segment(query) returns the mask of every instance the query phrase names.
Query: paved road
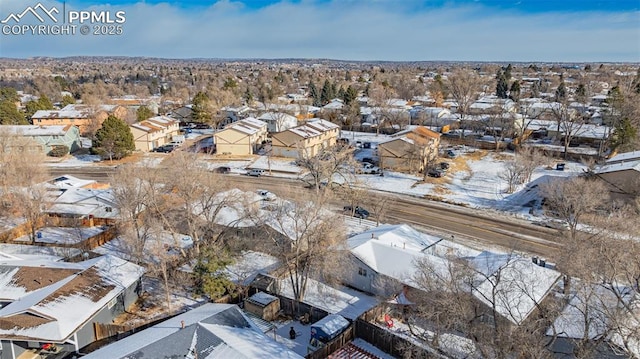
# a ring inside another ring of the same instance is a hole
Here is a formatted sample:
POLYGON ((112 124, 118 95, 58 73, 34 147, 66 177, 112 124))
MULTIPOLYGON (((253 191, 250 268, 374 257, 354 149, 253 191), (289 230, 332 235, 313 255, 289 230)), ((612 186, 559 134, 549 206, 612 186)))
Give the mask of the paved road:
MULTIPOLYGON (((489 246, 498 246, 504 249, 525 252, 547 257, 554 257, 562 247, 558 242, 558 231, 534 225, 529 222, 511 217, 497 211, 472 209, 430 201, 409 196, 387 193, 377 193, 373 196, 388 199, 385 213, 382 221, 389 223, 406 223, 446 237, 453 236, 455 240, 480 249, 489 246)), ((226 175, 222 177, 248 189, 265 189, 278 194, 295 193, 313 196, 315 191, 304 188, 303 183, 298 180, 278 177, 253 177, 238 175, 226 175)), ((103 181, 108 181, 110 175, 116 167, 100 166, 90 167, 52 167, 49 172, 54 176, 69 174, 82 178, 103 181)), ((336 202, 336 209, 341 205, 336 202)))

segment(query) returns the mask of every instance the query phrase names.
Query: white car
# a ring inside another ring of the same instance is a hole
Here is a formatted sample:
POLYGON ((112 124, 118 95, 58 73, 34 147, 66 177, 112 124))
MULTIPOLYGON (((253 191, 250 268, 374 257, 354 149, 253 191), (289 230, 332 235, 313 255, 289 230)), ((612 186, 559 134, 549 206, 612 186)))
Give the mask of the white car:
POLYGON ((275 201, 277 198, 278 197, 274 194, 266 190, 257 190, 258 195, 265 201, 275 201))
POLYGON ((359 173, 368 174, 378 174, 380 173, 380 169, 376 166, 375 166, 370 163, 363 163, 363 165, 362 169, 359 170, 359 173))

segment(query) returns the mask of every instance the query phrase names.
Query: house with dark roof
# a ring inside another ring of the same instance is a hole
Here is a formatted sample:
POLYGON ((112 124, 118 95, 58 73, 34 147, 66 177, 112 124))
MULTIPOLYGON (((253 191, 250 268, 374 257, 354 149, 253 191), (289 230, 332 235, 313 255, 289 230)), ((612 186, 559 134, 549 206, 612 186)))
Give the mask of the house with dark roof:
POLYGON ((236 305, 208 303, 106 346, 84 357, 88 359, 100 359, 135 358, 139 359, 174 358, 205 358, 212 359, 219 358, 223 359, 232 358, 264 358, 297 359, 304 358, 283 345, 266 336, 260 328, 245 314, 236 305))
POLYGON ((109 324, 117 316, 137 300, 140 282, 144 271, 142 267, 113 256, 108 255, 76 263, 53 261, 49 258, 39 259, 32 257, 25 259, 14 256, 3 256, 0 260, 0 327, 1 359, 15 359, 24 354, 30 357, 44 353, 78 353, 81 349, 97 340, 94 323, 109 324))
POLYGON ((640 195, 640 151, 634 151, 632 152, 622 153, 612 157, 601 166, 595 169, 594 172, 602 181, 604 181, 611 192, 612 196, 616 198, 635 197, 640 195))

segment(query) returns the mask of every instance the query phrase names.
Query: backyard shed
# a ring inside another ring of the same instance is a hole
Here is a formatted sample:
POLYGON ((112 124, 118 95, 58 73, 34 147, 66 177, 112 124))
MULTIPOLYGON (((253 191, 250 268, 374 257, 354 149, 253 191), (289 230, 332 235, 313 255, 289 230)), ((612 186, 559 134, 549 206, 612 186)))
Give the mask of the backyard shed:
POLYGON ((259 292, 246 299, 244 303, 246 311, 255 315, 267 321, 271 321, 276 319, 280 310, 280 302, 279 298, 269 294, 263 292, 259 292))

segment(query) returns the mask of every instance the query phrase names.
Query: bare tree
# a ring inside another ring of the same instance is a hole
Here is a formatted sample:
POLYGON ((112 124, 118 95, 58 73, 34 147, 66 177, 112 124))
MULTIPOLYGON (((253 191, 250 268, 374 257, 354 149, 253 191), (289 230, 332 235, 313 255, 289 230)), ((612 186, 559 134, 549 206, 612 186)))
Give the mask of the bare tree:
POLYGON ((552 112, 557 125, 557 131, 563 144, 564 150, 563 149, 564 158, 567 158, 569 146, 574 138, 575 137, 581 134, 582 127, 586 124, 586 120, 583 116, 579 116, 575 111, 571 109, 564 103, 558 103, 557 106, 552 107, 552 112))
POLYGON ((255 223, 267 225, 276 231, 270 231, 273 245, 272 254, 276 256, 280 261, 291 285, 295 301, 302 301, 305 297, 309 278, 330 278, 338 267, 345 239, 344 230, 340 225, 341 221, 328 208, 328 203, 324 195, 318 195, 311 201, 304 199, 296 199, 289 201, 276 202, 275 208, 267 211, 256 211, 253 216, 255 223))
POLYGON ((460 121, 462 129, 461 136, 464 136, 464 130, 466 126, 466 117, 472 104, 477 100, 482 86, 482 80, 476 72, 468 70, 457 70, 447 76, 446 86, 451 96, 457 103, 457 112, 460 117, 460 121))
POLYGON ((593 212, 601 206, 606 203, 609 195, 608 190, 602 182, 582 177, 572 177, 570 178, 559 178, 540 185, 541 194, 545 200, 547 207, 567 224, 571 239, 577 238, 578 228, 581 220, 587 215, 593 212))
POLYGON ((308 173, 300 179, 309 186, 319 192, 324 183, 330 189, 335 180, 341 178, 345 182, 350 182, 353 178, 352 169, 357 165, 353 157, 353 149, 346 146, 335 145, 335 146, 323 148, 314 156, 312 156, 304 150, 299 150, 298 165, 305 169, 308 173))

